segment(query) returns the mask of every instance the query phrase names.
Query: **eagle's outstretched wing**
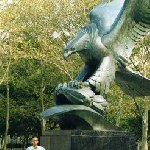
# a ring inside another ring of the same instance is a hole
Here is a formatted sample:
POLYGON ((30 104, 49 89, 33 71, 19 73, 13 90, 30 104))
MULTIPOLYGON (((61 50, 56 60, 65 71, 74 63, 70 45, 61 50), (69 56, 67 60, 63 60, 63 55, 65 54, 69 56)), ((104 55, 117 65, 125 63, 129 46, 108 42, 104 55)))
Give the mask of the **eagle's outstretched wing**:
POLYGON ((125 69, 121 71, 117 71, 116 74, 116 78, 115 80, 116 82, 124 92, 125 93, 131 96, 150 96, 150 79, 146 78, 139 74, 128 68, 125 69))
POLYGON ((111 29, 107 34, 102 37, 102 41, 103 43, 107 48, 112 50, 116 52, 118 55, 128 59, 131 56, 133 48, 134 48, 136 43, 142 38, 150 32, 150 0, 125 0, 124 7, 123 5, 122 9, 111 29))
POLYGON ((112 26, 114 23, 124 4, 125 0, 114 0, 114 1, 107 3, 102 3, 98 5, 92 9, 89 15, 90 19, 90 22, 92 22, 96 24, 99 31, 99 35, 102 36, 108 32, 109 32, 112 27, 112 26))

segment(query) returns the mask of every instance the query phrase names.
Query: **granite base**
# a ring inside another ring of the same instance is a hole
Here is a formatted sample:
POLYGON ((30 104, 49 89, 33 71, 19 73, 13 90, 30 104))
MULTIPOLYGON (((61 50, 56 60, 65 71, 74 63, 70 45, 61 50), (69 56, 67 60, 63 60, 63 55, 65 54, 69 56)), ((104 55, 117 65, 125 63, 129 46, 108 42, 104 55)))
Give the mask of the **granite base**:
POLYGON ((135 150, 137 149, 136 146, 135 142, 133 138, 128 132, 120 131, 102 131, 82 130, 58 130, 56 131, 48 131, 44 132, 40 139, 41 143, 42 146, 46 148, 46 150, 135 150))

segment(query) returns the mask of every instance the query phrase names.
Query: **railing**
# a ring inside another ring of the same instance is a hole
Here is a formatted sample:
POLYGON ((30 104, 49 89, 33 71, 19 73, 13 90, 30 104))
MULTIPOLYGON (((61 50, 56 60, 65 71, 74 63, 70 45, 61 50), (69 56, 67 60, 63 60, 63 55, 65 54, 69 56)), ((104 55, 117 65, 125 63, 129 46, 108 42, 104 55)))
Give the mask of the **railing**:
MULTIPOLYGON (((8 136, 8 139, 7 150, 26 150, 26 148, 29 144, 30 146, 31 137, 30 137, 27 139, 26 140, 23 136, 21 137, 16 137, 10 138, 10 136, 8 136)), ((3 144, 2 138, 0 136, 0 150, 2 150, 3 144)))

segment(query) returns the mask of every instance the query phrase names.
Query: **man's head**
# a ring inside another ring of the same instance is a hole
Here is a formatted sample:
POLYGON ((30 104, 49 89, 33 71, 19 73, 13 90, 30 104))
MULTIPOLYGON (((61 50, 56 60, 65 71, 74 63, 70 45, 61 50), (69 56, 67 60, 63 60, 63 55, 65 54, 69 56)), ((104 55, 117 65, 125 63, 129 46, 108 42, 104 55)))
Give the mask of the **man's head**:
POLYGON ((33 147, 37 147, 39 142, 37 137, 33 137, 31 141, 33 146, 33 147))
POLYGON ((64 50, 64 58, 66 58, 72 54, 76 52, 80 52, 84 50, 91 49, 91 45, 92 47, 94 43, 92 42, 95 42, 95 38, 98 37, 98 30, 96 24, 92 23, 85 26, 85 27, 80 30, 80 31, 74 39, 70 41, 64 50))

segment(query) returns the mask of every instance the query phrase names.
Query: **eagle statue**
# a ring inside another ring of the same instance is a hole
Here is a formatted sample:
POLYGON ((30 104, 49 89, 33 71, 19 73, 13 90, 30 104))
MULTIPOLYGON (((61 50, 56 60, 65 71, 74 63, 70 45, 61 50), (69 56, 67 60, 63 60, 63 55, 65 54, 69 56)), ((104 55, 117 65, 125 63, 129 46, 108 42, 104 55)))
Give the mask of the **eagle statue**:
POLYGON ((150 0, 113 0, 112 2, 100 4, 91 10, 89 16, 90 20, 88 24, 83 27, 79 32, 68 44, 64 50, 64 59, 77 52, 85 64, 84 67, 76 78, 68 83, 60 84, 57 87, 55 91, 55 98, 57 106, 49 109, 42 113, 42 117, 48 118, 54 116, 59 116, 60 122, 60 126, 67 129, 70 128, 78 128, 107 129, 111 129, 116 127, 112 126, 103 118, 103 113, 107 105, 106 97, 109 90, 114 80, 126 94, 133 96, 150 96, 150 79, 146 78, 138 73, 135 72, 128 67, 129 59, 131 55, 136 44, 150 32, 150 0))

